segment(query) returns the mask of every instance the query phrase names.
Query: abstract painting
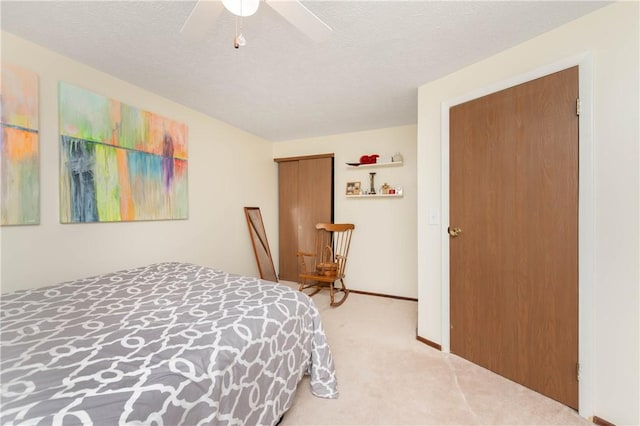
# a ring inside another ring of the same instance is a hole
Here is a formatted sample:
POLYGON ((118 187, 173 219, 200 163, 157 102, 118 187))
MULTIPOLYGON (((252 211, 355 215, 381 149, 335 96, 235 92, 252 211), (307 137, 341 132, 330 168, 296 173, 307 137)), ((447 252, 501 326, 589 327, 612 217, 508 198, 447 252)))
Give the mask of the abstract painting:
POLYGON ((187 127, 183 124, 63 82, 60 86, 59 95, 61 160, 61 223, 67 223, 183 219, 188 218, 187 157, 187 127))
POLYGON ((4 63, 1 67, 0 104, 1 114, 0 125, 2 131, 0 135, 0 225, 31 225, 40 223, 40 179, 38 103, 39 91, 38 76, 34 73, 16 66, 4 63))

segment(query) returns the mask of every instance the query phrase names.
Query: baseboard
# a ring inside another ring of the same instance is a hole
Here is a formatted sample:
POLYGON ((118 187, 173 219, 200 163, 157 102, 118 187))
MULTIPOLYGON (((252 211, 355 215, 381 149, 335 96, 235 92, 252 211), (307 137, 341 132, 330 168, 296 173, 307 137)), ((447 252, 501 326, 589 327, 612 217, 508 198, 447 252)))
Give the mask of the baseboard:
POLYGON ((615 426, 615 424, 603 419, 596 416, 593 416, 592 421, 595 424, 601 426, 615 426))
POLYGON ((416 340, 417 340, 431 347, 440 351, 442 351, 442 349, 441 345, 431 341, 418 335, 416 335, 416 340))
POLYGON ((349 292, 352 293, 380 297, 396 299, 400 300, 404 300, 417 302, 419 300, 416 298, 411 298, 402 296, 398 296, 385 294, 371 292, 356 290, 349 289, 349 292))

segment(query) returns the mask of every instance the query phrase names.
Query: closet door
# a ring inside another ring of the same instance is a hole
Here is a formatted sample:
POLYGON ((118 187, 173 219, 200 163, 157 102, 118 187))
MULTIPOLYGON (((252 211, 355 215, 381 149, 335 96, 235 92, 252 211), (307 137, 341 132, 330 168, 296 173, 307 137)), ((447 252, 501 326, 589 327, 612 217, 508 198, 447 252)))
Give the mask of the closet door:
POLYGON ((279 262, 278 275, 280 280, 297 281, 297 260, 295 254, 298 244, 298 221, 297 217, 298 213, 297 209, 298 203, 298 161, 279 162, 279 262), (293 251, 293 256, 289 255, 293 251))
POLYGON ((295 253, 299 250, 308 251, 313 251, 315 235, 315 224, 322 222, 329 223, 333 221, 333 154, 326 155, 280 159, 275 159, 279 164, 279 280, 297 281, 298 275, 298 260, 295 253))
MULTIPOLYGON (((298 179, 298 247, 303 250, 313 252, 315 241, 315 227, 317 223, 332 222, 332 158, 320 158, 316 159, 300 160, 298 168, 299 172, 298 179)), ((295 272, 297 279, 297 268, 295 272)))

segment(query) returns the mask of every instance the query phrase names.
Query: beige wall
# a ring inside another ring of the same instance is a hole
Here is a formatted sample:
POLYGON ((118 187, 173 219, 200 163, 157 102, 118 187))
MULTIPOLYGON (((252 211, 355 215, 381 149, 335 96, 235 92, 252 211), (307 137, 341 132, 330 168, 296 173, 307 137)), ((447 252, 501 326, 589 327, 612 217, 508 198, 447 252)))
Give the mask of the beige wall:
POLYGON ((351 289, 413 298, 417 297, 416 218, 417 191, 416 186, 416 126, 405 126, 283 142, 273 144, 273 158, 326 153, 335 153, 335 222, 349 222, 356 224, 347 269, 347 284, 351 289), (386 182, 393 186, 400 185, 405 192, 403 198, 372 198, 354 199, 345 197, 346 181, 360 181, 363 187, 369 188, 369 172, 375 172, 375 186, 379 187, 386 182), (347 162, 357 162, 361 155, 379 154, 389 157, 399 151, 405 159, 402 166, 383 168, 355 168, 346 166, 347 162))
POLYGON ((261 206, 269 241, 276 240, 277 214, 276 170, 272 161, 271 146, 268 142, 122 81, 6 33, 2 33, 2 60, 25 67, 37 73, 40 78, 41 219, 40 226, 0 227, 1 248, 1 288, 3 292, 52 284, 65 280, 166 260, 177 260, 203 264, 246 275, 258 274, 244 217, 243 206, 261 206), (59 220, 58 121, 58 83, 65 81, 134 106, 186 123, 189 130, 189 219, 180 221, 161 221, 62 225, 59 220))
POLYGON ((447 342, 447 305, 442 296, 447 294, 448 275, 442 272, 447 221, 440 226, 427 225, 425 218, 429 209, 449 211, 441 202, 442 171, 448 167, 442 158, 441 144, 446 140, 447 123, 442 122, 441 106, 473 95, 554 64, 575 62, 572 58, 581 58, 581 94, 590 95, 592 102, 583 106, 585 110, 581 117, 581 174, 581 209, 581 256, 591 253, 591 258, 581 257, 580 351, 582 374, 580 385, 580 413, 585 416, 596 415, 616 424, 639 424, 640 376, 639 259, 639 117, 639 2, 625 2, 609 6, 527 42, 419 88, 418 135, 418 179, 419 185, 418 226, 419 335, 435 342, 447 342))
POLYGON ((350 287, 359 290, 417 298, 416 235, 416 125, 272 144, 144 90, 7 33, 2 33, 2 60, 33 70, 40 76, 41 220, 40 226, 0 227, 2 271, 0 277, 3 292, 47 285, 62 281, 158 261, 179 260, 214 266, 233 272, 251 275, 257 274, 242 210, 247 205, 260 207, 277 266, 277 167, 272 158, 330 152, 335 152, 335 221, 355 222, 357 226, 347 273, 350 287), (189 126, 189 219, 184 221, 167 221, 63 225, 59 223, 58 106, 58 83, 64 81, 185 123, 189 126), (385 182, 403 186, 405 197, 389 199, 348 199, 343 195, 347 180, 359 180, 368 187, 369 171, 376 171, 376 187, 385 182), (344 163, 357 160, 361 155, 376 153, 389 156, 401 151, 405 160, 403 166, 368 170, 349 168, 344 163))

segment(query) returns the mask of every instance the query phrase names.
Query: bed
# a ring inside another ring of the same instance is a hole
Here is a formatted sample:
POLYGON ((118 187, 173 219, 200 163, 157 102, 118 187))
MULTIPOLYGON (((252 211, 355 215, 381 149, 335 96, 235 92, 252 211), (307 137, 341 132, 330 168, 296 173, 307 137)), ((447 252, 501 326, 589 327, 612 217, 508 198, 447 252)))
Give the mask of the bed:
POLYGON ((86 424, 107 425, 130 424, 179 425, 275 425, 292 403, 298 383, 305 374, 310 375, 311 393, 321 398, 336 398, 338 394, 333 362, 317 309, 309 297, 284 285, 186 263, 162 263, 69 282, 49 287, 4 294, 1 299, 0 378, 2 389, 0 424, 86 424))

